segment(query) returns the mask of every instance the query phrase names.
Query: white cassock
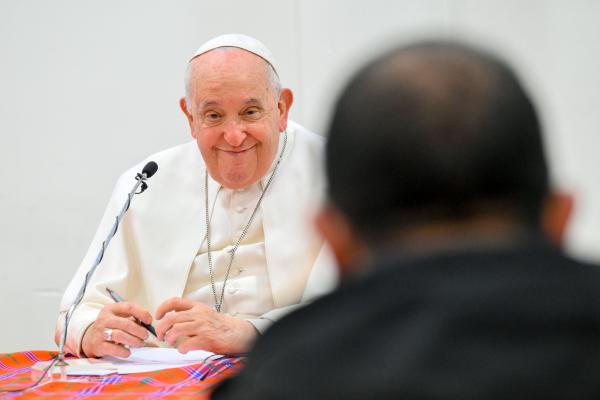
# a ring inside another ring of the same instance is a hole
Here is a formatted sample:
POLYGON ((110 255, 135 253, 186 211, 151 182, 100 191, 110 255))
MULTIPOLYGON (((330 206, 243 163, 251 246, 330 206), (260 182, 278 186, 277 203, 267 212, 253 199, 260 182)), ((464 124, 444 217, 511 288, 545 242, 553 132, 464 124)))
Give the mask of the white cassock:
MULTIPOLYGON (((83 299, 71 318, 66 345, 68 351, 79 356, 81 340, 86 329, 93 323, 103 306, 112 302, 105 289, 110 288, 121 294, 126 300, 139 305, 153 314, 161 303, 170 297, 185 297, 214 306, 214 295, 208 271, 205 212, 205 165, 195 141, 157 153, 123 174, 117 184, 94 239, 82 263, 66 290, 61 303, 57 330, 62 330, 64 314, 75 298, 83 281, 132 186, 136 175, 147 161, 153 160, 159 165, 158 172, 148 181, 149 189, 135 198, 94 275, 83 299)), ((333 260, 321 238, 312 228, 312 217, 322 201, 324 186, 322 158, 324 139, 289 120, 287 131, 287 145, 274 179, 264 197, 253 222, 235 254, 226 284, 221 311, 248 320, 261 332, 276 320, 301 304, 332 289, 338 279, 333 260)), ((220 300, 229 259, 229 252, 245 227, 274 166, 259 182, 244 190, 233 190, 222 187, 209 176, 208 191, 209 197, 211 250, 216 294, 220 300)), ((280 139, 280 150, 283 145, 283 133, 280 139)))

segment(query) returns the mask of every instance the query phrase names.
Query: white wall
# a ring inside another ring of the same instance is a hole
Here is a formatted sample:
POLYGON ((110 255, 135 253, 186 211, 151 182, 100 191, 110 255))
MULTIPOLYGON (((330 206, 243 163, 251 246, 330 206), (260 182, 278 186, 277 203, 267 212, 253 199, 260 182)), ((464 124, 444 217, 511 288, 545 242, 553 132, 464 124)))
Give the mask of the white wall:
POLYGON ((269 46, 278 59, 284 83, 295 89, 296 101, 292 117, 318 132, 324 129, 335 90, 352 69, 367 56, 395 42, 425 35, 458 36, 499 49, 516 64, 538 100, 548 130, 548 143, 557 183, 577 193, 578 207, 568 238, 568 249, 578 257, 600 260, 600 161, 596 154, 600 146, 599 124, 600 94, 595 74, 600 70, 600 2, 591 0, 494 0, 373 0, 357 2, 346 0, 270 0, 240 1, 58 0, 0 0, 0 209, 0 352, 28 349, 54 349, 52 338, 59 298, 89 244, 115 180, 121 171, 153 152, 188 140, 187 127, 176 102, 182 93, 182 76, 187 58, 205 40, 220 33, 241 32, 256 36, 269 46))

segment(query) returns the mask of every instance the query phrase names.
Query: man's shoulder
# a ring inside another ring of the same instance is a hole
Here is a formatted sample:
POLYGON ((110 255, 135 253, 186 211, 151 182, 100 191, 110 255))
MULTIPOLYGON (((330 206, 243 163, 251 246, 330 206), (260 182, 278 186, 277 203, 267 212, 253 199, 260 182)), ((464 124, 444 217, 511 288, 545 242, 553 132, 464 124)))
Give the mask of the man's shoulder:
POLYGON ((157 162, 158 167, 158 172, 163 173, 166 168, 171 169, 178 166, 187 166, 191 164, 202 165, 202 160, 197 145, 195 141, 188 141, 188 142, 171 147, 154 153, 146 157, 141 161, 126 170, 122 175, 128 177, 136 174, 141 171, 145 164, 151 161, 157 162))
POLYGON ((600 266, 575 260, 549 246, 540 245, 522 249, 491 252, 469 252, 448 255, 410 262, 401 254, 375 265, 370 273, 363 275, 358 279, 348 279, 338 289, 285 317, 272 327, 265 337, 268 347, 274 342, 280 343, 282 355, 289 349, 288 337, 302 331, 304 340, 299 347, 306 351, 305 344, 312 339, 314 347, 336 338, 356 336, 359 326, 363 326, 366 332, 384 328, 401 332, 405 326, 404 320, 412 313, 425 315, 431 312, 440 312, 436 316, 448 323, 454 312, 460 317, 472 311, 472 318, 488 318, 479 314, 486 307, 495 310, 504 309, 516 314, 520 312, 533 312, 535 305, 539 305, 539 315, 530 314, 530 318, 560 318, 563 314, 563 300, 569 302, 571 309, 599 324, 600 301, 597 297, 597 288, 600 283, 600 266), (404 317, 391 318, 394 312, 405 307, 407 311, 404 317))
POLYGON ((150 156, 151 157, 161 158, 163 159, 167 158, 178 157, 186 153, 191 153, 196 154, 199 150, 198 151, 197 143, 193 140, 186 141, 187 142, 170 147, 157 152, 150 156))
POLYGON ((160 163, 187 162, 198 160, 200 159, 199 150, 195 141, 188 141, 188 142, 171 147, 152 154, 136 165, 137 166, 144 164, 150 161, 155 161, 160 167, 160 163))
POLYGON ((292 120, 288 120, 288 124, 287 131, 293 135, 295 140, 311 145, 321 148, 325 145, 325 139, 323 136, 312 131, 292 120))
POLYGON ((403 255, 376 267, 371 274, 352 283, 348 282, 335 291, 281 319, 259 339, 250 356, 246 371, 228 385, 224 398, 231 393, 239 396, 247 390, 262 394, 293 392, 301 398, 355 397, 392 398, 423 391, 422 381, 436 382, 441 393, 451 393, 450 398, 465 398, 461 387, 446 384, 485 374, 498 379, 475 381, 479 393, 494 393, 497 382, 524 377, 522 390, 545 387, 542 383, 548 381, 550 366, 564 365, 573 354, 591 354, 582 358, 596 366, 600 363, 593 355, 599 347, 595 333, 600 325, 600 303, 596 295, 600 272, 595 266, 574 261, 551 249, 524 248, 518 251, 506 251, 457 254, 406 263, 403 255), (460 355, 439 364, 439 354, 460 355), (535 332, 536 347, 531 347, 531 332, 535 332), (513 365, 527 365, 525 369, 516 371, 513 365), (386 368, 363 368, 384 363, 386 368), (312 380, 314 385, 303 385, 312 380))
POLYGON ((310 167, 321 168, 325 144, 325 138, 318 134, 291 120, 288 120, 288 125, 286 130, 288 134, 290 153, 292 155, 291 160, 303 169, 310 167))

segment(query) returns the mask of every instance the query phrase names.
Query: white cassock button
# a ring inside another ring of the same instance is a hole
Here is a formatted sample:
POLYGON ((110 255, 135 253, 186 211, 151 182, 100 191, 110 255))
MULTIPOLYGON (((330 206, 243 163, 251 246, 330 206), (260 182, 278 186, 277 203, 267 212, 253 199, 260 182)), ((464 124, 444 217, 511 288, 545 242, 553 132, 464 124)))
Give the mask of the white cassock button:
POLYGON ((235 275, 235 276, 239 276, 243 271, 242 269, 237 269, 234 271, 235 275))
POLYGON ((233 246, 229 246, 231 245, 227 246, 223 249, 225 252, 230 254, 232 252, 233 248, 233 246))
POLYGON ((239 213, 243 213, 246 209, 246 207, 241 206, 237 206, 236 208, 236 212, 239 213))
POLYGON ((231 295, 235 295, 233 294, 237 293, 238 289, 234 287, 229 287, 228 289, 228 293, 231 295))

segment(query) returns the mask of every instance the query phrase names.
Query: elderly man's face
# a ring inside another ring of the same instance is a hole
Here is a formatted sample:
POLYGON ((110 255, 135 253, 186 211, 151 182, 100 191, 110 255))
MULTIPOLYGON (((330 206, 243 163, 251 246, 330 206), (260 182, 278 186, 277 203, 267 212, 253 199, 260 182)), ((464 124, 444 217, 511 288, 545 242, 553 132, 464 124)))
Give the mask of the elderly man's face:
POLYGON ((269 169, 277 153, 280 132, 284 131, 287 125, 287 114, 292 102, 292 95, 290 89, 284 89, 280 98, 274 91, 267 73, 267 64, 263 59, 249 52, 239 49, 216 49, 202 55, 193 60, 190 82, 189 108, 182 98, 181 106, 189 121, 192 135, 196 140, 211 177, 226 187, 234 189, 242 189, 251 185, 264 176, 269 169))

